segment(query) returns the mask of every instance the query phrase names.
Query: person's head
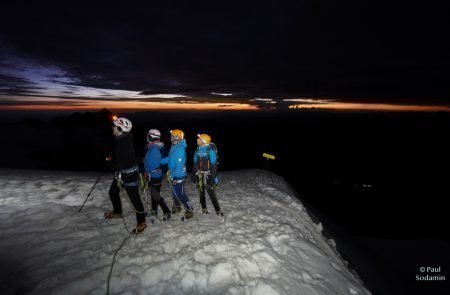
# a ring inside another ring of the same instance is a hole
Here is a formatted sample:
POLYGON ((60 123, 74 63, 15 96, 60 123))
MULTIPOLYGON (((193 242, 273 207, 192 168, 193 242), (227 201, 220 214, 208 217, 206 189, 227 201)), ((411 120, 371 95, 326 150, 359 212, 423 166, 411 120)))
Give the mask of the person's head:
POLYGON ((116 136, 120 136, 121 134, 130 132, 132 128, 132 124, 130 120, 126 118, 122 117, 118 118, 113 121, 113 134, 116 136))
POLYGON ((155 129, 151 129, 148 131, 147 138, 147 142, 152 142, 160 140, 161 134, 159 130, 155 129))
POLYGON ((184 134, 182 130, 178 129, 175 129, 170 131, 171 135, 171 142, 175 144, 184 139, 184 134))
POLYGON ((205 145, 209 145, 211 141, 211 137, 207 134, 198 134, 197 137, 197 145, 200 146, 205 145))

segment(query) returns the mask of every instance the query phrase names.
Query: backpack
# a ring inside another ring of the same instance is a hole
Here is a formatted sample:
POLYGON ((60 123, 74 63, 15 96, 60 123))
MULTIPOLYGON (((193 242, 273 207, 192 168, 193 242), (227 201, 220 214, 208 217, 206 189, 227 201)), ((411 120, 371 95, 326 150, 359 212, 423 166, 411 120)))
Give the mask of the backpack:
POLYGON ((207 151, 208 162, 209 160, 209 154, 211 149, 213 149, 215 151, 216 155, 216 164, 210 169, 214 172, 215 176, 214 183, 214 187, 216 187, 219 183, 219 179, 216 173, 217 173, 217 171, 219 163, 219 157, 218 150, 216 144, 215 144, 211 142, 208 147, 206 153, 207 151))
POLYGON ((218 154, 218 150, 216 144, 211 142, 208 147, 206 153, 207 151, 207 156, 209 160, 209 154, 211 149, 213 149, 215 151, 216 155, 216 164, 214 165, 218 165, 219 164, 218 159, 219 155, 218 154))
MULTIPOLYGON (((210 150, 213 149, 215 151, 216 155, 216 163, 211 168, 211 170, 215 170, 216 171, 219 164, 218 157, 219 157, 218 152, 218 150, 216 144, 211 142, 207 148, 206 153, 208 160, 208 164, 210 164, 210 156, 209 158, 210 150)), ((197 146, 196 154, 199 148, 197 146)))

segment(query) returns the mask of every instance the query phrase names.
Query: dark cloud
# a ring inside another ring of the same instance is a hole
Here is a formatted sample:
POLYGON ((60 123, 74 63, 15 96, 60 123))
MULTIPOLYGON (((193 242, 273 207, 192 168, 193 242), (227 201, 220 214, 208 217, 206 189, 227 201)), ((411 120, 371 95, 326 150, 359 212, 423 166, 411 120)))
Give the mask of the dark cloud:
MULTIPOLYGON (((140 91, 145 94, 173 93, 210 96, 210 92, 228 92, 245 99, 257 96, 273 97, 277 99, 302 96, 318 97, 325 96, 368 102, 390 101, 424 103, 446 103, 450 73, 449 47, 442 37, 448 26, 445 14, 438 8, 412 2, 402 4, 385 1, 348 1, 344 3, 332 1, 267 1, 219 4, 210 2, 199 4, 167 1, 158 3, 110 5, 106 6, 65 4, 48 6, 39 2, 27 5, 11 4, 5 5, 0 32, 0 47, 7 44, 15 54, 54 64, 64 70, 68 76, 51 76, 54 82, 80 85, 88 87, 140 91)), ((220 96, 216 99, 230 100, 220 96)))
POLYGON ((2 86, 2 87, 15 86, 13 85, 23 84, 27 84, 27 82, 22 79, 14 77, 9 76, 4 74, 0 74, 0 82, 2 86))
POLYGON ((38 93, 36 92, 42 89, 42 88, 35 84, 24 80, 19 78, 11 77, 0 73, 0 95, 32 95, 38 93))

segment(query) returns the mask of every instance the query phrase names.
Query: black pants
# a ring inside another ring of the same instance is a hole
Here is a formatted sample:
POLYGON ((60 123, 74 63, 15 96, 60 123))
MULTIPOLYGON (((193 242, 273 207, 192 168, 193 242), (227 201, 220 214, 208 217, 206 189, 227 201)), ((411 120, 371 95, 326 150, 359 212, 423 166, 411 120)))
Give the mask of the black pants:
MULTIPOLYGON (((109 194, 113 207, 114 213, 122 214, 122 207, 120 197, 120 190, 118 186, 118 183, 116 179, 114 179, 110 187, 109 194)), ((127 192, 128 195, 135 210, 139 212, 144 212, 144 208, 142 202, 140 198, 138 186, 123 186, 127 192)), ((136 219, 138 224, 145 222, 145 213, 136 213, 136 219)), ((136 175, 136 182, 137 180, 137 173, 136 175)))
POLYGON ((205 185, 204 177, 206 177, 202 174, 198 184, 199 185, 200 201, 202 208, 202 209, 206 209, 206 200, 205 196, 207 191, 215 210, 219 212, 220 208, 219 203, 215 193, 214 182, 214 177, 211 175, 209 175, 205 185))
POLYGON ((170 211, 160 193, 161 189, 162 182, 162 178, 151 178, 149 182, 148 183, 150 191, 151 197, 151 202, 152 210, 157 213, 158 205, 159 205, 165 214, 169 213, 170 211))

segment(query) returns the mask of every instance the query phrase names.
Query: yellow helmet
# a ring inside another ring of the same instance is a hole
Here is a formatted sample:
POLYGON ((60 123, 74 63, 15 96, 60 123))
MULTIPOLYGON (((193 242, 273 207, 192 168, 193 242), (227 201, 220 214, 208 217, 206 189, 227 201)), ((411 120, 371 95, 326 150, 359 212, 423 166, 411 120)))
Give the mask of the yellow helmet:
POLYGON ((171 133, 171 137, 175 139, 180 139, 181 141, 184 137, 184 134, 182 130, 178 129, 174 129, 176 130, 171 130, 170 133, 171 133))
POLYGON ((211 137, 207 134, 199 134, 197 135, 200 140, 205 144, 210 144, 211 140, 211 137))

